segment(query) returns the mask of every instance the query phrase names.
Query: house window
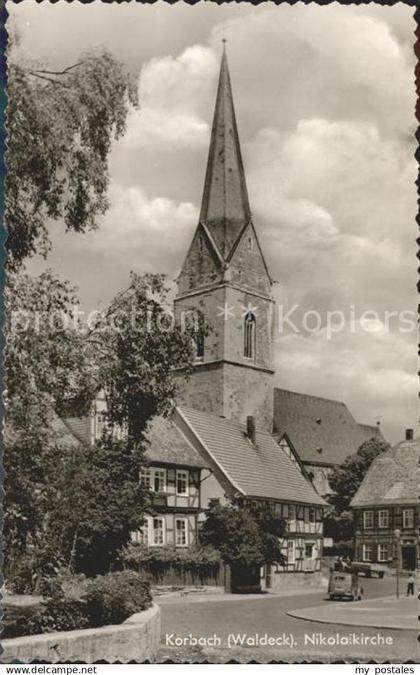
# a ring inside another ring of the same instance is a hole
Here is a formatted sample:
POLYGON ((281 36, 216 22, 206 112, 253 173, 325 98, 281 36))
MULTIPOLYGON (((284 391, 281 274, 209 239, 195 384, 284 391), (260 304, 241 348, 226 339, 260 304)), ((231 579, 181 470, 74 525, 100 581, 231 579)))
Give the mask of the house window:
POLYGON ((139 530, 131 532, 131 541, 147 546, 149 542, 148 532, 149 528, 149 524, 147 518, 139 530))
POLYGON ((363 519, 364 529, 372 529, 373 527, 373 511, 364 511, 363 515, 363 519))
POLYGON ((368 562, 372 560, 372 556, 373 548, 371 544, 363 544, 363 560, 368 562))
POLYGON ((379 544, 378 547, 378 561, 381 562, 387 562, 388 560, 388 545, 386 544, 379 544))
POLYGON ((305 558, 311 558, 313 557, 313 553, 314 545, 313 543, 305 543, 305 558))
POLYGON ((389 513, 387 509, 383 510, 379 510, 378 517, 378 524, 380 528, 388 528, 389 526, 389 513))
POLYGON ((159 517, 155 517, 152 524, 153 530, 153 537, 152 539, 153 545, 157 546, 164 545, 164 522, 163 518, 159 517))
POLYGON ((151 485, 151 489, 155 492, 166 492, 166 471, 163 469, 152 469, 151 473, 152 475, 151 485))
POLYGON ((250 235, 248 238, 248 248, 251 252, 253 249, 253 239, 250 235))
POLYGON ((198 238, 198 244, 199 252, 202 253, 203 253, 204 245, 204 243, 202 235, 200 234, 198 238))
POLYGON ((255 315, 251 312, 247 312, 244 321, 244 354, 245 358, 253 358, 255 354, 256 328, 256 320, 255 315))
POLYGON ((295 562, 295 541, 293 540, 288 540, 287 543, 287 560, 288 564, 294 564, 295 562))
POLYGON ((314 523, 315 521, 315 508, 311 507, 309 509, 309 521, 310 523, 314 523))
POLYGON ((184 495, 184 496, 188 495, 188 471, 176 470, 176 491, 177 495, 184 495))
POLYGON ((403 528, 413 528, 414 526, 414 514, 413 509, 403 509, 403 528))
POLYGON ((106 430, 107 422, 106 414, 98 412, 95 416, 95 439, 98 440, 101 438, 105 430, 106 430))
POLYGON ((184 518, 177 518, 175 521, 175 545, 180 547, 188 545, 188 533, 187 520, 184 518))
POLYGON ((151 485, 150 484, 150 469, 148 468, 142 468, 140 474, 140 483, 142 487, 146 490, 150 490, 151 485))

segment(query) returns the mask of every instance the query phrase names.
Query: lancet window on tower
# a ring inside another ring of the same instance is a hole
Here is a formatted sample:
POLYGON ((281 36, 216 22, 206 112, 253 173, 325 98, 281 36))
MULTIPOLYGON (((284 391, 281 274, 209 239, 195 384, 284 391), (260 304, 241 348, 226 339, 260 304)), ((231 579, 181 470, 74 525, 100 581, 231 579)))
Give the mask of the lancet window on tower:
POLYGON ((196 359, 201 360, 204 358, 204 334, 202 330, 200 329, 197 333, 195 338, 196 358, 196 359))
POLYGON ((247 312, 244 319, 244 354, 245 358, 253 358, 255 354, 256 330, 256 320, 255 315, 251 312, 247 312))

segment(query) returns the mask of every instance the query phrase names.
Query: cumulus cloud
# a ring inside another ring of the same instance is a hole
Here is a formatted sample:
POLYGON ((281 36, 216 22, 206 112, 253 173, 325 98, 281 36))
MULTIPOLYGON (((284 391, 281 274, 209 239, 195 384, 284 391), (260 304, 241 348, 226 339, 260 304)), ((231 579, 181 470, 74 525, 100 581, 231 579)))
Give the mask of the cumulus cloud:
MULTIPOLYGON (((134 269, 137 273, 156 272, 167 274, 169 284, 176 275, 188 247, 192 229, 197 220, 198 214, 195 206, 187 202, 175 202, 165 197, 149 197, 141 189, 114 184, 110 191, 111 206, 99 229, 82 235, 72 232, 65 234, 56 228, 52 230, 53 249, 47 264, 60 271, 63 276, 76 282, 81 292, 81 296, 85 309, 89 311, 109 300, 127 284, 129 272, 134 269)), ((30 272, 37 272, 46 264, 34 259, 28 266, 30 272)))
POLYGON ((307 335, 290 333, 279 340, 276 355, 277 381, 279 386, 315 395, 321 395, 346 402, 357 421, 372 424, 379 418, 385 433, 394 441, 402 438, 408 423, 414 424, 417 417, 417 398, 418 384, 416 374, 416 359, 411 340, 405 335, 388 331, 366 331, 359 326, 354 333, 347 324, 340 333, 335 334, 332 340, 326 340, 325 330, 307 335))
MULTIPOLYGON (((299 305, 301 314, 310 310, 375 310, 381 318, 386 310, 409 310, 416 308, 415 150, 414 24, 412 8, 399 4, 390 7, 368 6, 263 4, 254 7, 247 3, 199 3, 193 6, 158 2, 152 5, 129 3, 125 5, 24 3, 9 7, 21 36, 21 54, 65 66, 82 52, 99 46, 110 48, 139 76, 140 110, 130 112, 126 136, 114 145, 110 160, 112 206, 97 232, 81 236, 54 234, 54 250, 48 263, 78 284, 85 303, 93 307, 123 287, 129 270, 177 273, 196 225, 203 185, 222 37, 226 37, 236 111, 254 220, 273 277, 280 280, 274 291, 277 301, 286 306, 299 305)), ((417 396, 411 373, 415 373, 415 334, 384 331, 373 321, 370 332, 344 330, 331 342, 322 334, 283 334, 275 344, 279 386, 347 400, 356 417, 369 421, 382 413, 385 429, 395 441, 404 426, 413 426, 417 396)), ((44 264, 34 261, 31 269, 40 269, 44 264)))
POLYGON ((207 143, 209 135, 209 124, 201 116, 203 98, 206 98, 208 91, 208 82, 213 79, 217 71, 216 56, 212 50, 198 45, 186 49, 177 57, 168 56, 152 59, 143 66, 139 80, 139 96, 142 109, 131 112, 127 126, 127 133, 122 142, 122 147, 140 148, 145 145, 154 147, 156 143, 176 143, 190 145, 207 143))
POLYGON ((414 302, 414 264, 411 269, 406 263, 414 254, 416 200, 413 188, 416 169, 409 145, 394 138, 383 137, 376 126, 357 120, 334 121, 317 118, 300 120, 288 135, 274 127, 261 129, 247 146, 250 191, 255 215, 270 264, 287 295, 303 303, 326 303, 338 306, 355 302, 364 307, 378 307, 382 310, 398 307, 402 309, 414 302), (384 293, 384 279, 392 280, 384 293))

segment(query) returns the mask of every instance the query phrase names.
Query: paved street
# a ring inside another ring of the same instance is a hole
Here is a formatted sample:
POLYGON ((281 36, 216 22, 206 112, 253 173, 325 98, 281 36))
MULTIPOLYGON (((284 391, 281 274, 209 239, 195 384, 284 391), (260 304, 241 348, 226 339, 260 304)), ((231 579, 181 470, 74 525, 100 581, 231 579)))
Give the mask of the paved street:
MULTIPOLYGON (((240 662, 282 660, 290 661, 313 660, 331 661, 341 659, 360 661, 394 661, 419 660, 420 653, 416 630, 379 629, 368 627, 355 627, 309 621, 286 615, 287 611, 319 606, 328 603, 325 592, 283 596, 264 596, 252 599, 218 600, 215 595, 208 601, 195 598, 191 601, 180 598, 178 602, 162 603, 162 645, 159 655, 159 660, 225 662, 233 659, 240 662), (386 644, 354 644, 354 639, 361 641, 386 641, 386 644), (207 638, 204 644, 191 644, 199 638, 207 638), (265 644, 268 637, 277 641, 273 644, 265 644), (185 640, 185 644, 178 645, 180 638, 185 640), (329 638, 334 644, 325 643, 329 638), (352 639, 354 645, 348 644, 352 639)), ((364 579, 365 598, 369 600, 392 595, 395 589, 395 579, 364 579)), ((420 604, 416 597, 408 600, 413 603, 413 611, 419 614, 420 604)))

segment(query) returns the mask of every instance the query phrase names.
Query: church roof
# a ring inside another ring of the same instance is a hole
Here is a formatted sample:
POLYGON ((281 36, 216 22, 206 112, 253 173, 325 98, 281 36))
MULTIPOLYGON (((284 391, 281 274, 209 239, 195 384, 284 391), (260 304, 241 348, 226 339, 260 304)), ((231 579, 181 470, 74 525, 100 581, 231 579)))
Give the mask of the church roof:
POLYGON ((200 221, 208 227, 224 260, 228 259, 231 250, 241 231, 250 221, 251 215, 234 108, 230 78, 226 54, 224 49, 222 58, 216 100, 211 136, 205 182, 200 215, 200 221))
POLYGON ((274 393, 274 432, 281 437, 285 432, 291 440, 302 461, 306 463, 313 463, 337 465, 342 463, 348 455, 354 454, 363 442, 378 435, 383 440, 381 433, 376 427, 368 425, 359 425, 343 402, 275 388, 274 393))
POLYGON ((235 490, 251 498, 261 498, 315 505, 325 505, 324 501, 301 472, 297 465, 287 456, 268 432, 257 429, 255 446, 247 439, 244 426, 237 422, 216 416, 200 411, 182 407, 177 409, 197 439, 204 453, 224 474, 235 490))
POLYGON ((165 418, 161 416, 153 418, 149 425, 147 432, 148 446, 146 452, 146 457, 149 461, 170 464, 200 468, 204 468, 208 466, 197 451, 190 444, 176 425, 171 418, 165 418))
POLYGON ((420 493, 420 438, 402 441, 376 458, 371 465, 351 503, 352 507, 392 505, 397 504, 418 505, 420 493))

